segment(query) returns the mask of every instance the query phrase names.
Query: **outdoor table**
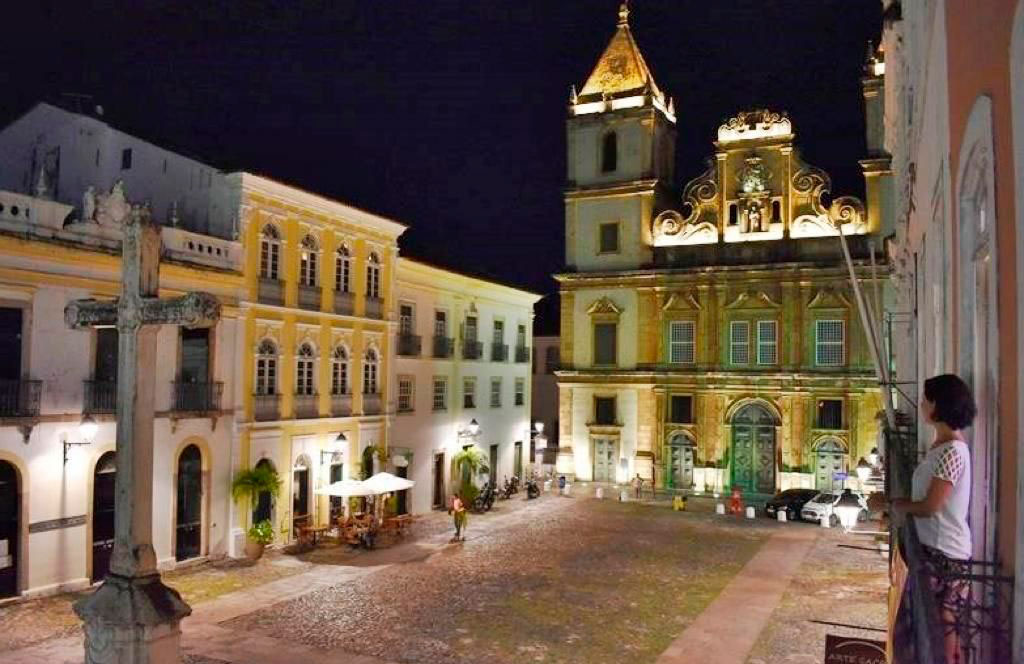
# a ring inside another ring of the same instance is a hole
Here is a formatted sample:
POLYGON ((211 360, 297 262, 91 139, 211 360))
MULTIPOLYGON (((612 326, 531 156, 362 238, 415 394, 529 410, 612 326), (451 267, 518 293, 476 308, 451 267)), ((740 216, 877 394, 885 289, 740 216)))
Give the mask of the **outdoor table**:
POLYGON ((316 547, 318 535, 326 532, 329 528, 329 526, 302 526, 300 531, 303 537, 310 536, 312 541, 312 545, 316 547))

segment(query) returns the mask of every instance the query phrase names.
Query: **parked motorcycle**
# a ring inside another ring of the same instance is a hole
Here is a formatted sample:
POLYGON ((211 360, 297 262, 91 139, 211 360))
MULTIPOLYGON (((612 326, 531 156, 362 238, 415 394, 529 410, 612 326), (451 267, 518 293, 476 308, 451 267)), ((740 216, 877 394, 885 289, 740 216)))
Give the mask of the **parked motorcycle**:
POLYGON ((489 511, 493 506, 496 496, 496 491, 493 483, 488 481, 483 488, 474 501, 473 506, 473 511, 479 513, 489 511))
POLYGON ((535 478, 532 477, 526 480, 526 487, 527 499, 533 499, 538 498, 540 494, 540 490, 538 482, 535 478))

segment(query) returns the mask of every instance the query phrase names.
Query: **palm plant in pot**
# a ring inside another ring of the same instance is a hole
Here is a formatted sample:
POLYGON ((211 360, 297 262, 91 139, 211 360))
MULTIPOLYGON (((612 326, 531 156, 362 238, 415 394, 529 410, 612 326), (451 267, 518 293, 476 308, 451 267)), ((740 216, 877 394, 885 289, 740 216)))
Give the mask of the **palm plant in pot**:
MULTIPOLYGON (((277 499, 283 482, 276 470, 268 464, 260 464, 253 468, 240 470, 236 475, 232 483, 232 494, 236 502, 248 497, 249 506, 255 506, 262 494, 268 494, 272 503, 277 499)), ((251 524, 247 531, 246 554, 250 559, 255 560, 261 557, 265 546, 273 541, 273 528, 269 519, 265 519, 258 522, 251 524)), ((248 518, 251 522, 251 510, 248 518)))
POLYGON ((479 493, 479 489, 476 485, 475 478, 480 475, 489 472, 488 463, 484 453, 476 446, 466 448, 453 456, 452 463, 452 478, 456 486, 456 493, 467 507, 471 506, 479 493))

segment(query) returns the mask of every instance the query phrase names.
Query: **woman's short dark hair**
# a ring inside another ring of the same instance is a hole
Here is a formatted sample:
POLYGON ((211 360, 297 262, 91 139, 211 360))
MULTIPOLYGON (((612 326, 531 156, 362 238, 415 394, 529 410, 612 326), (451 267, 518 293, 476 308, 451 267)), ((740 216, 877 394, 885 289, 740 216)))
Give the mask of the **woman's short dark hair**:
POLYGON ((924 384, 924 396, 935 405, 933 419, 937 421, 943 422, 955 430, 963 430, 971 425, 977 413, 977 409, 969 387, 957 376, 953 374, 943 374, 927 379, 924 384))

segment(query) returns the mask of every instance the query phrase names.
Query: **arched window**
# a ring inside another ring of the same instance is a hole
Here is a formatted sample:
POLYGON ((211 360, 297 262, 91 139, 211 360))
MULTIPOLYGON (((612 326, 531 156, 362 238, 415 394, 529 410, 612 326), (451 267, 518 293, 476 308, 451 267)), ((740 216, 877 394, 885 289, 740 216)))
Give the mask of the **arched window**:
POLYGON ((605 134, 602 140, 601 173, 614 172, 617 168, 617 134, 613 131, 605 134))
POLYGON ((367 282, 366 293, 367 297, 380 299, 380 274, 381 268, 379 256, 375 252, 371 252, 368 259, 367 270, 367 282))
POLYGON ((335 291, 340 292, 350 292, 351 276, 351 260, 350 253, 347 247, 343 245, 338 248, 336 253, 335 264, 335 291))
POLYGON ((331 395, 344 395, 349 393, 348 384, 348 355, 346 349, 339 345, 334 351, 332 358, 332 370, 331 395))
POLYGON ((300 261, 299 284, 303 286, 310 286, 314 287, 317 285, 318 253, 318 246, 314 237, 310 235, 306 235, 302 240, 301 245, 300 261))
POLYGON ((258 349, 256 370, 255 391, 256 395, 276 395, 277 366, 278 356, 275 344, 269 340, 263 340, 258 349))
POLYGON ((364 358, 363 371, 363 394, 379 394, 378 375, 378 357, 377 352, 371 348, 366 351, 364 358))
POLYGON ((260 276, 265 279, 274 280, 279 280, 280 250, 280 235, 275 226, 269 224, 263 228, 261 236, 260 265, 260 276))
POLYGON ((315 370, 315 353, 310 343, 303 343, 299 348, 296 363, 296 381, 295 394, 299 395, 310 396, 315 394, 315 384, 314 380, 315 370))

